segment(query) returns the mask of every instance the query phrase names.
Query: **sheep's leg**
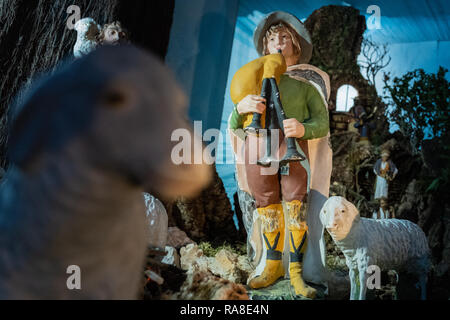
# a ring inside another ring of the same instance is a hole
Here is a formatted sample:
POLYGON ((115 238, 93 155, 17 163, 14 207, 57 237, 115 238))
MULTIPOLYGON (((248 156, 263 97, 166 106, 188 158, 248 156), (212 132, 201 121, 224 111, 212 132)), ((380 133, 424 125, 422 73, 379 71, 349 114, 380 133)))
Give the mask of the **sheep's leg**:
POLYGON ((365 270, 361 270, 360 268, 359 273, 359 281, 360 285, 359 292, 359 300, 365 300, 366 296, 367 284, 367 271, 365 270))
POLYGON ((350 300, 357 300, 359 295, 359 288, 358 283, 359 281, 357 269, 349 268, 349 275, 351 286, 350 296, 350 300))
POLYGON ((421 274, 419 277, 419 284, 421 292, 421 300, 426 300, 426 293, 427 275, 425 274, 421 274))

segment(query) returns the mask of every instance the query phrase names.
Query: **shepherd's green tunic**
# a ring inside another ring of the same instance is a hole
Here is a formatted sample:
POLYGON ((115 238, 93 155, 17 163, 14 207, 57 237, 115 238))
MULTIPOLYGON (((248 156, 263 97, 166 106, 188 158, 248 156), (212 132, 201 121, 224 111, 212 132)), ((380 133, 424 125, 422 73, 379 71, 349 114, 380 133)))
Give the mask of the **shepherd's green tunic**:
MULTIPOLYGON (((321 96, 315 87, 311 84, 291 78, 287 75, 283 74, 280 79, 279 88, 282 105, 287 118, 294 118, 304 125, 305 129, 305 134, 300 140, 306 140, 324 137, 329 133, 329 118, 328 111, 321 96)), ((235 106, 229 122, 229 129, 243 129, 244 116, 239 114, 235 106)))

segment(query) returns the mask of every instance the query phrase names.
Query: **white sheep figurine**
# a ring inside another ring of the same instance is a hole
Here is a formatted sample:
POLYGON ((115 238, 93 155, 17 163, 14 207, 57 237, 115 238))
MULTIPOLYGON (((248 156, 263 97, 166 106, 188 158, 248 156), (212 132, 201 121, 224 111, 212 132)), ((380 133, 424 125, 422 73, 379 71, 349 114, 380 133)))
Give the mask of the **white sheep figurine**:
POLYGON ((388 270, 405 271, 417 276, 422 299, 426 299, 426 286, 430 254, 426 236, 419 226, 407 220, 391 219, 374 219, 362 218, 354 205, 343 197, 333 196, 326 201, 320 213, 320 219, 339 249, 344 253, 351 283, 350 300, 364 300, 367 288, 367 280, 370 274, 368 267, 372 265, 377 266, 382 270, 388 270))
POLYGON ((80 58, 85 55, 96 49, 98 46, 97 36, 100 34, 101 26, 95 22, 95 20, 91 18, 84 18, 77 21, 74 26, 74 30, 77 31, 77 40, 74 46, 73 50, 75 58, 80 58))

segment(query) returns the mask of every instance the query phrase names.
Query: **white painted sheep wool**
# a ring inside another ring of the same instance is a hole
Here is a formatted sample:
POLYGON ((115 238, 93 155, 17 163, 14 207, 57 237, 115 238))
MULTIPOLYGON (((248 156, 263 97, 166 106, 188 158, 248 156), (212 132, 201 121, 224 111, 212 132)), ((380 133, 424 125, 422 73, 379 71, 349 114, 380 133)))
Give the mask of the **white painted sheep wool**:
POLYGON ((379 220, 360 217, 358 210, 353 204, 342 197, 333 196, 326 201, 320 213, 320 219, 338 247, 344 253, 349 271, 351 286, 350 300, 364 300, 367 288, 368 267, 372 265, 378 266, 382 270, 388 270, 405 271, 417 276, 421 290, 421 297, 425 300, 425 294, 428 270, 430 265, 429 260, 430 253, 426 236, 419 226, 408 220, 392 219, 385 219, 379 220))
POLYGON ((84 55, 88 54, 96 48, 98 44, 95 36, 100 33, 101 26, 96 23, 94 19, 90 18, 83 18, 76 22, 74 28, 77 32, 77 40, 75 44, 73 49, 75 58, 80 58, 84 55))

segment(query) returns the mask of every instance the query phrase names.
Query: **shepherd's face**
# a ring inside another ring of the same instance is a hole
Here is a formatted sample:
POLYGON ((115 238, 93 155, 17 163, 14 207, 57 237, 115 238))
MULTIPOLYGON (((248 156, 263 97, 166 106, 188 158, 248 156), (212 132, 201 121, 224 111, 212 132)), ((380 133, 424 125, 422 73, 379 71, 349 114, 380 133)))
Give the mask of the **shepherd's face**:
POLYGON ((279 29, 279 30, 267 36, 267 48, 270 54, 274 54, 281 50, 284 57, 286 58, 293 57, 295 53, 293 41, 289 33, 284 29, 279 29))

